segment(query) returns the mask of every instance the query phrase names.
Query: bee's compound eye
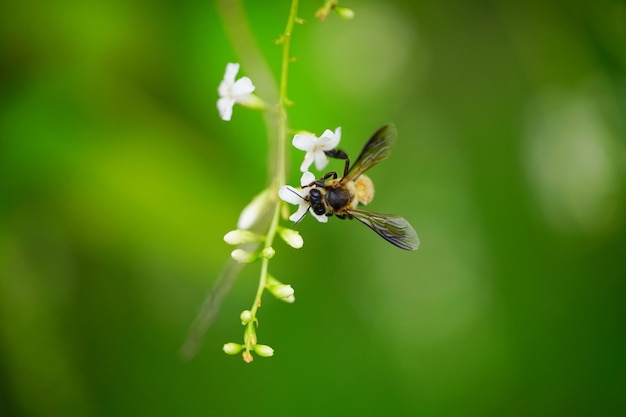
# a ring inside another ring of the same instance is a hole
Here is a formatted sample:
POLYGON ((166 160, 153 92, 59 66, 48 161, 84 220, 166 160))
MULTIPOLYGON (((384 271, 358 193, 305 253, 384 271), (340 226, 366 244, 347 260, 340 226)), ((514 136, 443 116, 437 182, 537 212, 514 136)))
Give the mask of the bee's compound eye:
POLYGON ((313 210, 316 215, 322 215, 326 213, 326 211, 322 204, 318 204, 313 207, 313 210))
POLYGON ((321 197, 321 193, 318 189, 312 188, 314 189, 311 189, 309 194, 315 199, 319 199, 321 197))

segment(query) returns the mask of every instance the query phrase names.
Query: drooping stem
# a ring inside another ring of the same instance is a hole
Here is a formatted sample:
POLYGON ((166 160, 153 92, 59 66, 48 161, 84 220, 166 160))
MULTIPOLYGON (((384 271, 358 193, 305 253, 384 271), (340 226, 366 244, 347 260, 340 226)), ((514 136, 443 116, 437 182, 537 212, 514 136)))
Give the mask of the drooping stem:
POLYGON ((295 22, 297 18, 298 0, 292 0, 289 17, 282 38, 282 47, 283 45, 282 55, 281 74, 279 96, 278 135, 277 158, 279 162, 277 169, 277 187, 284 185, 286 180, 286 163, 287 141, 288 130, 287 109, 289 102, 287 94, 289 67, 291 60, 290 50, 292 33, 295 22))
MULTIPOLYGON (((275 147, 276 153, 275 159, 276 163, 276 172, 271 184, 272 190, 272 194, 276 200, 273 216, 265 238, 264 249, 269 250, 272 246, 279 225, 281 204, 278 198, 278 189, 286 183, 287 163, 287 143, 288 129, 287 108, 289 101, 287 94, 289 63, 291 62, 290 49, 292 32, 297 16, 298 0, 292 0, 290 12, 284 32, 281 37, 282 49, 282 58, 278 110, 277 143, 275 147)), ((259 282, 256 295, 252 306, 250 310, 254 320, 256 317, 256 313, 261 304, 261 299, 267 284, 269 264, 269 257, 263 257, 259 282)))

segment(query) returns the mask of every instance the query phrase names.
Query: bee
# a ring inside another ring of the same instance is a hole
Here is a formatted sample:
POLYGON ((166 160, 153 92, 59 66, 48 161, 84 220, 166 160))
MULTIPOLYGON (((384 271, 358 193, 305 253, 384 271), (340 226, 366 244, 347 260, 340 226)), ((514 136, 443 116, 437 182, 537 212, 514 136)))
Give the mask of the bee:
POLYGON ((413 227, 403 218, 395 215, 376 213, 357 208, 359 204, 367 205, 373 198, 374 192, 373 181, 363 173, 390 156, 392 147, 397 136, 397 130, 393 124, 387 124, 376 131, 368 141, 352 166, 347 154, 343 150, 337 149, 325 152, 327 156, 345 160, 343 175, 340 179, 335 171, 331 171, 318 180, 303 186, 302 189, 311 187, 305 200, 309 202, 311 210, 318 215, 335 216, 341 219, 351 219, 355 218, 392 244, 402 249, 409 250, 416 250, 419 246, 419 239, 413 227))

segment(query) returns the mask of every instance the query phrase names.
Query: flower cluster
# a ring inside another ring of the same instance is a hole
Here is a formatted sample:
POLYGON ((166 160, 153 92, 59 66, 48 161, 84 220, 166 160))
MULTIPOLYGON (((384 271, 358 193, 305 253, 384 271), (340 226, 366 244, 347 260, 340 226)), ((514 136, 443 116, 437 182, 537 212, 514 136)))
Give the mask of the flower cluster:
POLYGON ((301 185, 299 189, 286 185, 279 188, 279 197, 284 201, 290 204, 298 205, 298 210, 288 218, 297 224, 309 211, 319 222, 325 223, 329 220, 326 215, 318 215, 312 211, 309 202, 307 198, 311 190, 308 186, 314 182, 316 178, 313 173, 308 171, 311 165, 315 162, 315 166, 318 171, 323 170, 328 164, 328 158, 325 152, 336 149, 341 139, 341 127, 337 127, 334 132, 328 129, 324 130, 320 138, 309 132, 295 134, 291 144, 296 148, 306 152, 300 170, 303 174, 300 181, 301 185))
MULTIPOLYGON (((284 32, 276 43, 283 47, 279 98, 270 116, 276 116, 278 150, 275 163, 280 167, 268 187, 252 199, 240 214, 236 229, 224 234, 224 242, 237 247, 231 252, 231 259, 241 264, 261 263, 258 290, 250 308, 242 311, 239 317, 244 328, 243 343, 228 342, 222 347, 225 353, 232 355, 241 353, 244 361, 250 363, 253 359, 253 353, 262 357, 273 356, 274 351, 270 346, 258 343, 256 331, 259 325, 258 312, 263 294, 267 291, 282 302, 295 303, 295 293, 292 286, 278 281, 269 271, 269 263, 276 253, 273 244, 277 235, 292 248, 301 248, 305 242, 296 230, 279 225, 286 206, 281 200, 298 205, 298 210, 288 218, 296 223, 310 211, 309 194, 316 177, 309 171, 313 163, 318 171, 325 169, 328 164, 329 151, 335 151, 341 139, 341 128, 326 130, 319 137, 312 133, 303 131, 294 135, 292 142, 294 147, 306 153, 300 168, 302 175, 300 189, 284 185, 287 160, 285 156, 286 140, 285 132, 289 131, 286 115, 287 105, 290 101, 287 96, 287 74, 292 57, 290 53, 290 46, 294 24, 305 22, 298 17, 298 0, 293 0, 284 32)), ((221 120, 228 121, 232 120, 234 104, 254 109, 267 110, 268 106, 255 93, 256 88, 251 79, 245 76, 237 79, 240 68, 239 63, 227 63, 223 79, 218 86, 217 110, 221 120)), ((352 10, 338 6, 338 0, 326 0, 316 16, 323 21, 332 10, 346 20, 355 16, 352 10)), ((196 334, 201 333, 208 327, 208 318, 199 316, 199 331, 193 332, 191 348, 195 348, 196 334)), ((310 212, 319 222, 328 222, 328 217, 310 212)), ((230 278, 228 271, 219 278, 218 284, 230 278)), ((213 314, 216 310, 210 303, 209 314, 213 314)), ((214 292, 219 294, 223 290, 216 285, 214 292)))
MULTIPOLYGON (((262 290, 266 290, 280 300, 292 304, 295 300, 293 287, 280 282, 268 272, 268 262, 276 254, 271 242, 276 233, 290 246, 297 249, 303 247, 304 241, 297 231, 275 224, 265 236, 252 231, 274 206, 277 214, 279 206, 268 188, 256 196, 241 212, 236 229, 224 234, 224 242, 237 246, 231 253, 232 259, 239 263, 248 264, 262 259, 262 270, 261 274, 262 290)), ((226 67, 225 75, 218 88, 219 97, 217 106, 220 117, 227 121, 231 121, 234 105, 238 104, 257 109, 264 108, 263 101, 253 94, 255 87, 250 78, 245 77, 235 80, 240 67, 238 63, 229 63, 226 67)), ((243 344, 231 342, 224 345, 223 349, 226 354, 242 354, 244 361, 250 363, 253 359, 252 352, 264 357, 272 356, 274 352, 271 347, 257 343, 256 328, 258 321, 256 313, 260 305, 261 292, 256 296, 252 309, 241 312, 240 319, 245 328, 243 344)), ((315 160, 317 167, 323 167, 327 163, 323 151, 339 141, 340 129, 335 133, 328 131, 319 139, 313 135, 301 134, 294 138, 294 144, 307 151, 307 168, 315 160)), ((313 176, 309 173, 313 182, 313 176)))
MULTIPOLYGON (((300 189, 285 185, 278 190, 279 198, 288 203, 298 205, 298 210, 288 218, 294 222, 299 222, 309 211, 320 222, 327 223, 328 217, 324 215, 318 215, 311 211, 308 196, 311 189, 310 185, 317 179, 309 170, 313 163, 318 171, 325 169, 329 162, 326 152, 336 149, 341 139, 341 128, 337 127, 334 131, 327 129, 319 137, 310 132, 296 133, 292 140, 292 144, 296 149, 306 152, 300 168, 302 173, 300 189)), ((239 263, 252 263, 260 259, 267 261, 275 255, 275 251, 268 240, 268 236, 255 233, 251 230, 267 212, 272 205, 273 200, 268 188, 256 196, 242 211, 236 229, 228 232, 223 238, 226 243, 237 246, 231 253, 231 257, 239 263), (261 249, 249 250, 249 244, 256 244, 261 249)), ((217 107, 221 118, 227 121, 231 119, 234 105, 237 104, 260 109, 262 101, 253 94, 255 88, 250 78, 245 77, 235 80, 239 69, 239 64, 228 63, 223 79, 218 88, 219 97, 217 107)), ((274 351, 270 346, 257 344, 256 331, 257 321, 256 310, 260 304, 259 298, 250 310, 244 310, 240 316, 241 322, 246 327, 243 344, 231 342, 225 344, 223 349, 228 355, 242 353, 244 361, 249 362, 253 360, 252 352, 265 357, 272 356, 274 351)), ((264 288, 278 299, 292 304, 295 300, 293 288, 279 281, 266 270, 264 288)), ((304 242, 300 234, 293 229, 277 226, 276 233, 290 246, 297 249, 302 247, 304 242)))

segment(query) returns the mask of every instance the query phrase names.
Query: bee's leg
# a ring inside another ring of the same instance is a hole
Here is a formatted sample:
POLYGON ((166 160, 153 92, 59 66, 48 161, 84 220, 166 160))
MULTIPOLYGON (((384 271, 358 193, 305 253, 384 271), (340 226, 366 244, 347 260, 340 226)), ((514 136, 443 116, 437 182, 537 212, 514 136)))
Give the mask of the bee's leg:
POLYGON ((325 181, 329 179, 330 178, 334 179, 338 178, 338 174, 334 171, 331 171, 326 174, 321 178, 310 183, 302 186, 302 188, 305 188, 310 187, 314 185, 322 188, 326 188, 326 186, 325 181))
POLYGON ((329 157, 346 160, 345 161, 345 163, 343 177, 347 176, 348 171, 349 169, 350 161, 348 156, 345 151, 344 151, 340 149, 333 149, 335 150, 325 151, 325 154, 329 157))

